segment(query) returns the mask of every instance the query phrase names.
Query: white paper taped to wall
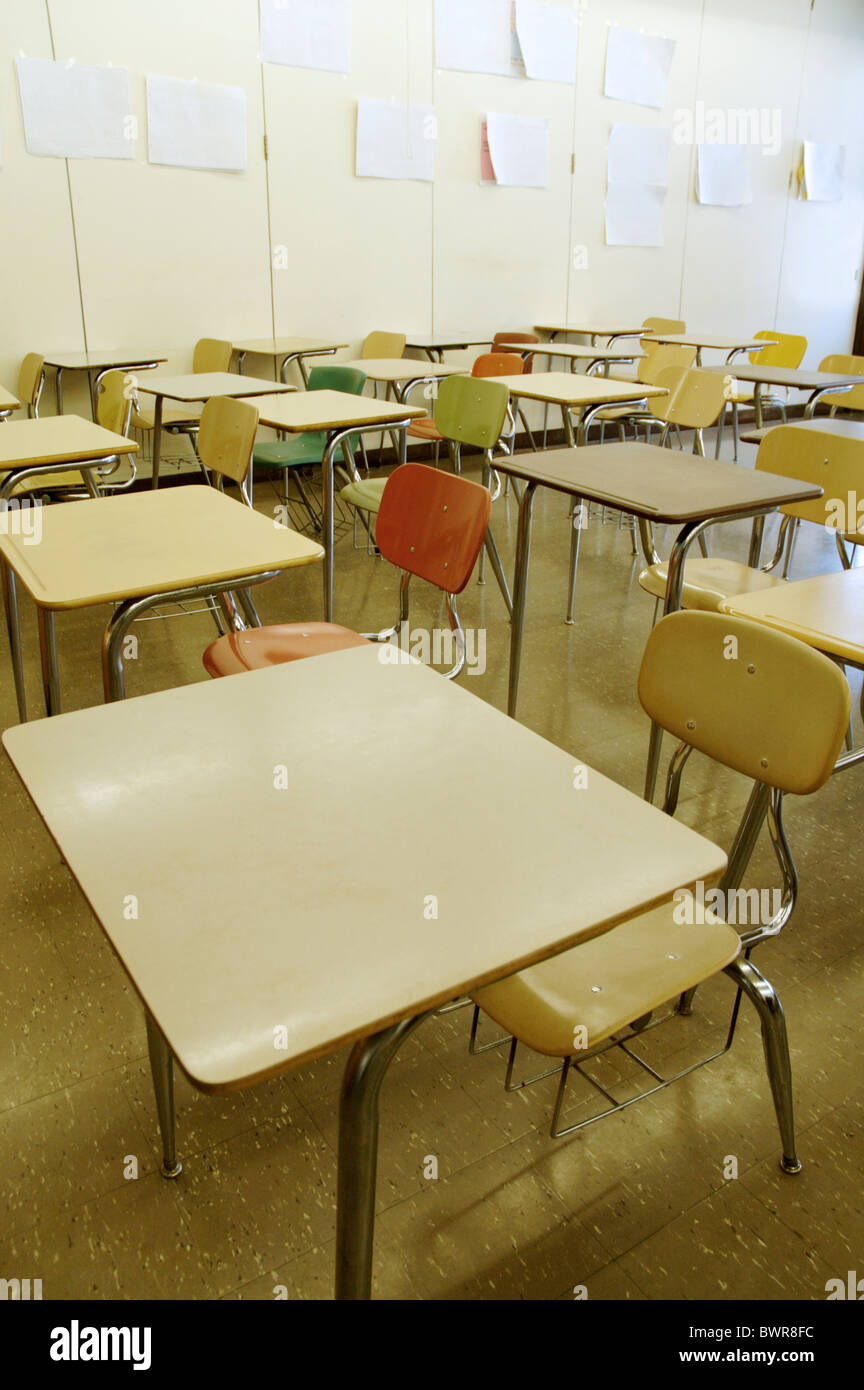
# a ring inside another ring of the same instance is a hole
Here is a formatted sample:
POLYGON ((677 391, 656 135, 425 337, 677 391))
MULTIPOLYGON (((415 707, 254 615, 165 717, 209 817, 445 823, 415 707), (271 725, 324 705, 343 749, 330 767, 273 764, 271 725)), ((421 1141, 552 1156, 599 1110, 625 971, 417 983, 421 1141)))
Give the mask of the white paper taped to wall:
POLYGON ((360 99, 357 111, 356 156, 355 173, 359 177, 430 181, 434 180, 434 151, 437 129, 432 105, 400 103, 360 99))
POLYGON ((625 123, 615 123, 611 129, 608 148, 608 182, 627 181, 666 187, 668 183, 668 166, 671 138, 671 129, 667 127, 651 127, 625 123))
POLYGON ((675 41, 664 37, 648 35, 610 25, 607 45, 604 93, 606 97, 661 109, 665 104, 668 79, 675 48, 675 41))
POLYGON ((718 206, 741 206, 752 202, 752 146, 739 144, 700 144, 697 148, 697 194, 699 203, 718 206))
POLYGON ((823 202, 838 201, 842 199, 843 173, 845 158, 845 146, 838 144, 804 141, 803 163, 804 171, 803 191, 806 200, 823 202))
POLYGON ((149 162, 205 170, 241 172, 247 168, 246 95, 242 88, 150 75, 146 78, 147 96, 149 162))
POLYGON ((121 68, 93 67, 19 57, 16 64, 23 117, 26 149, 30 154, 71 158, 102 158, 133 159, 135 155, 136 121, 132 113, 128 70, 121 68))
POLYGON ((350 71, 351 0, 287 0, 261 0, 261 57, 264 62, 342 73, 350 71))
POLYGON ((614 246, 660 247, 664 245, 663 224, 663 211, 666 189, 656 185, 609 181, 607 189, 605 213, 606 245, 614 246))
POLYGON ((513 71, 511 16, 511 0, 435 0, 435 62, 437 67, 462 71, 479 72, 510 76, 513 71))
POLYGON ((503 186, 541 188, 547 188, 549 180, 548 123, 544 118, 525 117, 489 112, 486 119, 489 153, 497 184, 503 186))
POLYGON ((579 21, 577 11, 529 0, 515 0, 515 18, 519 44, 527 78, 573 84, 576 80, 579 21))

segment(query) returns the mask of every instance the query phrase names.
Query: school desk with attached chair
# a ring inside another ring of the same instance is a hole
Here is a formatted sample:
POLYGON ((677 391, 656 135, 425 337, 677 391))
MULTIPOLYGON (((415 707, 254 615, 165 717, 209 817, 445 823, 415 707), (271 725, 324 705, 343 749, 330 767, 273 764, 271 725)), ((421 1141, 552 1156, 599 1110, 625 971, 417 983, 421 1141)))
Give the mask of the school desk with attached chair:
POLYGON ((116 349, 112 350, 93 350, 81 352, 61 352, 45 354, 44 365, 55 371, 55 392, 57 413, 62 414, 64 410, 63 377, 65 373, 86 373, 92 410, 95 419, 99 384, 102 377, 108 372, 114 370, 145 370, 154 369, 166 361, 165 356, 131 353, 116 349))

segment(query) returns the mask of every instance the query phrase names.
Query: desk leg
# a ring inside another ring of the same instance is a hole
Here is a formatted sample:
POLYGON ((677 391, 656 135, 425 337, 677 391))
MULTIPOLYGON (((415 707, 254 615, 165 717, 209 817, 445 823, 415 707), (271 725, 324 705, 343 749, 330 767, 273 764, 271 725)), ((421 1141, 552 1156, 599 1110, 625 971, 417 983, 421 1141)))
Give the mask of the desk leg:
POLYGON ((578 497, 572 497, 573 510, 571 514, 571 537, 567 610, 565 621, 567 625, 574 625, 575 619, 576 584, 583 515, 583 500, 578 497))
POLYGON ((527 583, 530 555, 533 507, 537 484, 527 479, 520 507, 517 535, 513 603, 511 619, 511 636, 508 699, 508 716, 515 717, 518 694, 527 593, 527 583))
POLYGON ((19 717, 19 721, 23 723, 27 721, 27 712, 20 630, 20 618, 17 597, 16 576, 5 560, 0 560, 0 575, 2 579, 4 605, 19 717))
POLYGON ((63 414, 64 406, 64 402, 62 380, 63 369, 59 367, 55 371, 55 386, 56 410, 58 415, 63 414))
POLYGON ((339 1123, 337 1220, 335 1294, 337 1300, 369 1300, 371 1292, 379 1120, 378 1103, 381 1086, 388 1068, 403 1042, 427 1015, 425 1013, 401 1022, 356 1043, 347 1062, 341 1090, 339 1123))
POLYGON ((163 1149, 161 1168, 162 1175, 167 1178, 177 1178, 182 1171, 182 1165, 177 1161, 175 1143, 175 1112, 173 1070, 173 1054, 149 1011, 145 1011, 147 1030, 149 1056, 163 1149))
POLYGON ((61 712, 58 664, 55 629, 55 615, 53 610, 37 606, 41 663, 46 712, 49 717, 61 712))
POLYGON ((163 396, 155 396, 153 439, 152 444, 152 475, 151 486, 154 490, 158 488, 161 450, 161 444, 163 409, 163 396))
POLYGON ((754 385, 754 407, 756 428, 760 430, 763 426, 763 418, 761 388, 761 383, 757 382, 754 385))

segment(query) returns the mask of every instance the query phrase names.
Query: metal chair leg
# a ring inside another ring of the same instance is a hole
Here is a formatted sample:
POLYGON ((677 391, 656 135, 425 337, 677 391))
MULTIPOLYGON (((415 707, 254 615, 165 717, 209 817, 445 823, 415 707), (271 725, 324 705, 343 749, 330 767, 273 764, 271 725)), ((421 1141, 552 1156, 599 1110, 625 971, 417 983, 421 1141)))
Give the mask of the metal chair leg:
POLYGON ((802 1166, 796 1152, 791 1067, 785 1018, 781 1003, 772 985, 748 959, 740 957, 724 970, 753 1003, 759 1015, 766 1064, 782 1145, 781 1167, 785 1173, 798 1173, 802 1166))

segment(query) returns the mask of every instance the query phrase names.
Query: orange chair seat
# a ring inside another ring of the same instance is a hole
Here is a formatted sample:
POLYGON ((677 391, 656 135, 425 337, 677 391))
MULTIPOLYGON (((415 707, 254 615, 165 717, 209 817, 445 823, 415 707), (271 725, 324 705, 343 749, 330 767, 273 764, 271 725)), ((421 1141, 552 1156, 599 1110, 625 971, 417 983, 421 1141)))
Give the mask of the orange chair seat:
POLYGON ((203 655, 203 663, 210 676, 219 677, 264 668, 308 657, 368 644, 368 640, 351 629, 324 622, 275 625, 231 633, 219 638, 207 648, 203 655))
POLYGON ((434 420, 430 417, 418 419, 407 428, 407 434, 412 437, 421 438, 438 442, 443 440, 443 436, 438 429, 434 420))

